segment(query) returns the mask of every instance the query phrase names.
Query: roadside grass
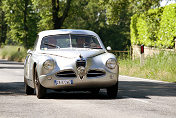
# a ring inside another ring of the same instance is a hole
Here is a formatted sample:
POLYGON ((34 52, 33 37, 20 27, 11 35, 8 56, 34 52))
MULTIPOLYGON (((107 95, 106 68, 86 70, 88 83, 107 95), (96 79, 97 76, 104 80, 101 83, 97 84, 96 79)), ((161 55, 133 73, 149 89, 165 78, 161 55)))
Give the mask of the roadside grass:
POLYGON ((24 47, 20 46, 5 46, 2 48, 0 48, 0 58, 2 59, 6 59, 12 61, 16 61, 20 62, 24 61, 25 58, 27 53, 26 54, 26 49, 24 47))
POLYGON ((126 75, 131 76, 144 78, 151 79, 159 80, 163 81, 172 82, 176 82, 176 53, 174 52, 161 52, 158 54, 156 54, 150 57, 145 58, 145 62, 144 65, 140 65, 140 59, 131 60, 129 59, 119 59, 120 67, 120 74, 122 75, 126 75))

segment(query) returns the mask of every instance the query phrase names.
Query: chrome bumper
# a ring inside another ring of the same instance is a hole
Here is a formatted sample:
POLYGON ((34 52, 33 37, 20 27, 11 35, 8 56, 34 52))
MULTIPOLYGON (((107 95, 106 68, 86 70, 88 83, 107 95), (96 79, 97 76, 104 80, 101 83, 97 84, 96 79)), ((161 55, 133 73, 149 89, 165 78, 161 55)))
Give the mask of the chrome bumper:
POLYGON ((107 71, 106 75, 101 76, 97 77, 89 77, 85 76, 81 79, 79 76, 75 77, 67 77, 69 78, 63 77, 56 77, 54 73, 54 75, 41 75, 39 78, 39 80, 42 86, 46 88, 55 89, 77 89, 86 88, 84 89, 89 88, 102 88, 109 87, 116 84, 118 80, 118 74, 116 73, 108 73, 107 71), (54 81, 56 80, 72 80, 72 84, 58 85, 56 85, 54 81))

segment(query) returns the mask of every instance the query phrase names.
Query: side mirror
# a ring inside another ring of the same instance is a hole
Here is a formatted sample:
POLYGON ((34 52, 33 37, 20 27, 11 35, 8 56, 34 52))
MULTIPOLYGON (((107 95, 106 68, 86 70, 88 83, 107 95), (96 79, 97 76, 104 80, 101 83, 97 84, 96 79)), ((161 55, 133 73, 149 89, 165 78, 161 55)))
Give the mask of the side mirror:
POLYGON ((111 51, 112 50, 110 46, 108 46, 107 49, 109 51, 111 51))

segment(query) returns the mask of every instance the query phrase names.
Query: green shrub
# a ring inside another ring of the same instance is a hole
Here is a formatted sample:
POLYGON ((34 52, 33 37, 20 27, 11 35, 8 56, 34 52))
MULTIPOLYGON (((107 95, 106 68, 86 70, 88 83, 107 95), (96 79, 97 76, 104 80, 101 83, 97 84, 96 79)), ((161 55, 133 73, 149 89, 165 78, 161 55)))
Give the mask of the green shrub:
POLYGON ((131 39, 131 44, 135 44, 139 45, 143 44, 146 46, 152 46, 166 48, 173 48, 174 46, 174 37, 176 37, 176 4, 170 4, 172 5, 168 5, 168 6, 155 9, 151 9, 148 11, 142 14, 136 14, 132 16, 131 21, 130 27, 131 33, 130 31, 131 39))
POLYGON ((139 44, 141 43, 137 42, 138 40, 137 39, 137 35, 138 31, 136 27, 137 22, 138 14, 136 14, 131 17, 130 31, 131 40, 131 44, 139 44))
POLYGON ((163 46, 167 48, 170 48, 174 46, 174 37, 176 37, 176 4, 173 4, 166 6, 164 9, 162 17, 160 24, 160 29, 158 33, 158 38, 159 38, 158 42, 160 42, 156 45, 160 45, 163 46))

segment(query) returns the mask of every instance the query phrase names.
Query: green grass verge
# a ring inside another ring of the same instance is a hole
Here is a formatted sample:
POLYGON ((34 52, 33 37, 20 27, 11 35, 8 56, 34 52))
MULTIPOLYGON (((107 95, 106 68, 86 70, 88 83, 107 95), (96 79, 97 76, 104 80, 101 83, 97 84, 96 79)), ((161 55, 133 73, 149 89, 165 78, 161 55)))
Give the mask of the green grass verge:
POLYGON ((18 61, 19 62, 24 61, 25 58, 27 53, 26 54, 26 49, 24 47, 20 46, 5 46, 2 48, 0 48, 0 58, 2 59, 6 59, 12 61, 18 61))
POLYGON ((145 60, 145 61, 144 65, 140 65, 140 60, 138 59, 133 60, 127 59, 123 60, 119 60, 120 66, 120 74, 122 75, 126 75, 130 76, 146 78, 151 79, 166 81, 171 82, 176 82, 176 52, 160 52, 160 54, 157 54, 151 57, 147 57, 145 60))

